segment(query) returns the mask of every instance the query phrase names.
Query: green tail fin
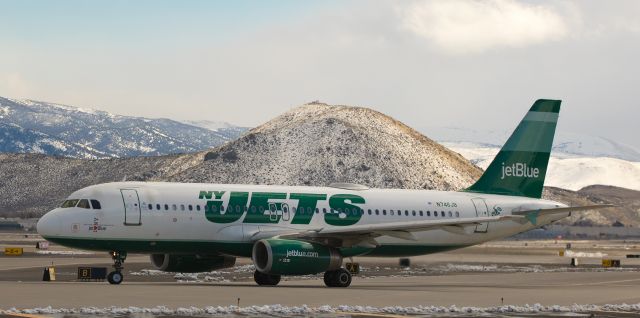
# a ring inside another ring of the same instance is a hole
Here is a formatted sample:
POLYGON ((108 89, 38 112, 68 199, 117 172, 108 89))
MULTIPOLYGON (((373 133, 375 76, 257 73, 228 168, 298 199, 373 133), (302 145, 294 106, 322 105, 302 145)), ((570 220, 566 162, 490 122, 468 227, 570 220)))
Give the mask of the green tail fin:
POLYGON ((532 107, 478 181, 465 191, 472 192, 530 197, 535 198, 541 198, 547 167, 556 127, 561 101, 541 99, 535 102, 532 107))

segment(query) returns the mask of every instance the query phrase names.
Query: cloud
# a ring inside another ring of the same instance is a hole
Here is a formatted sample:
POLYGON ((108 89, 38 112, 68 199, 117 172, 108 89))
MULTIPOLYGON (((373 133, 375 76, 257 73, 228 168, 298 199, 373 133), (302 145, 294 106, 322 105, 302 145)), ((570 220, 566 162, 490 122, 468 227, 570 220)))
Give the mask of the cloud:
POLYGON ((540 5, 522 3, 511 0, 490 0, 486 1, 466 0, 452 0, 448 1, 425 1, 413 2, 406 6, 399 8, 402 29, 406 30, 427 41, 439 48, 448 52, 459 54, 479 53, 495 48, 508 47, 517 48, 562 39, 568 34, 568 27, 562 15, 551 7, 540 5))

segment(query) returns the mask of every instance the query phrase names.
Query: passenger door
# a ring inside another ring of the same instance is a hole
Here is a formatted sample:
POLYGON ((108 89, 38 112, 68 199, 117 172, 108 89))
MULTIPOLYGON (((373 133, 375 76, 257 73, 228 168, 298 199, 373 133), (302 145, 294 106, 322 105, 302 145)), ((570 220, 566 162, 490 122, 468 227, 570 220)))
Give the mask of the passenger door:
POLYGON ((124 225, 141 225, 141 209, 140 205, 139 198, 137 191, 133 189, 120 189, 123 200, 125 213, 124 225))
MULTIPOLYGON (((480 198, 475 198, 471 200, 474 206, 476 211, 477 217, 489 217, 488 208, 484 199, 480 198)), ((484 222, 477 225, 475 231, 477 233, 486 233, 488 229, 488 222, 484 222)))

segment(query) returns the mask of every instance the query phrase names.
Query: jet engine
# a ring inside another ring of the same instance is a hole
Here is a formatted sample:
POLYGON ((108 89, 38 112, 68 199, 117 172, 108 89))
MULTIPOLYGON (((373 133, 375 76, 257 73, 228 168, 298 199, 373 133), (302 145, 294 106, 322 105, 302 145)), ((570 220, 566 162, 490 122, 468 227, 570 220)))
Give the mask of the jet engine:
POLYGON ((339 269, 342 264, 342 256, 337 249, 314 243, 296 240, 276 239, 264 239, 256 242, 253 247, 252 254, 253 263, 258 271, 266 274, 275 275, 301 275, 314 274, 327 271, 339 269))
POLYGON ((183 272, 190 273, 210 271, 234 266, 236 258, 234 257, 215 255, 204 255, 194 254, 190 255, 186 254, 152 254, 150 257, 152 263, 157 269, 168 272, 183 272))

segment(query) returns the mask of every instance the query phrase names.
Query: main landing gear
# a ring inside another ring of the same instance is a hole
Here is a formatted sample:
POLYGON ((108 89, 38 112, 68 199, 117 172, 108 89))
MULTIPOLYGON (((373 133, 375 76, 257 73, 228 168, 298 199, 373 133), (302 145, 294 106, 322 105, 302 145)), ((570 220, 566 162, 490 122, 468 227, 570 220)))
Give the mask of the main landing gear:
POLYGON ((350 272, 343 268, 339 269, 325 272, 324 277, 324 282, 327 287, 346 287, 350 286, 352 280, 352 276, 350 272))
POLYGON ((281 275, 272 275, 260 272, 261 271, 256 270, 254 273, 254 279, 257 284, 261 286, 274 286, 278 284, 279 283, 281 279, 281 275))
POLYGON ((107 277, 108 282, 111 284, 120 284, 123 280, 123 273, 122 275, 123 264, 126 258, 127 254, 126 252, 111 251, 110 254, 114 263, 113 268, 114 266, 114 271, 110 272, 107 277))

